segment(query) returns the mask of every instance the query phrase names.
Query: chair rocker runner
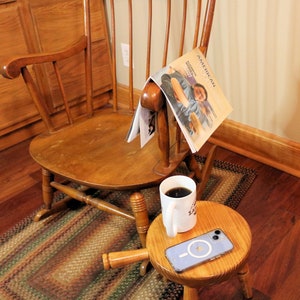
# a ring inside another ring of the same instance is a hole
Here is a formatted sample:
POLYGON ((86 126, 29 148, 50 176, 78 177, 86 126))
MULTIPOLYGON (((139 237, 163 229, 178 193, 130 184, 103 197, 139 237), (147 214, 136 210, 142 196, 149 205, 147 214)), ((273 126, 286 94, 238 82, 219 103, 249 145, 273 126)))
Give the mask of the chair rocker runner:
MULTIPOLYGON (((99 96, 93 95, 92 86, 93 65, 98 63, 93 61, 90 0, 84 0, 83 11, 85 33, 75 43, 62 50, 51 52, 30 54, 6 59, 0 72, 5 78, 14 79, 21 74, 47 130, 32 140, 30 147, 30 152, 35 161, 42 167, 42 189, 45 208, 36 215, 35 222, 67 207, 70 200, 74 199, 110 213, 135 221, 142 244, 144 248, 149 222, 145 200, 140 190, 146 188, 159 185, 162 180, 173 173, 181 162, 185 161, 193 176, 198 182, 198 199, 208 179, 214 157, 215 147, 213 147, 207 158, 205 165, 201 171, 196 161, 175 126, 169 125, 165 99, 157 87, 150 84, 142 91, 142 104, 156 111, 158 116, 158 137, 150 141, 145 147, 141 148, 137 139, 130 143, 125 142, 125 137, 132 121, 133 105, 133 82, 128 83, 130 90, 129 110, 119 109, 123 105, 117 102, 116 55, 116 43, 115 34, 116 26, 114 1, 110 1, 112 41, 112 53, 106 54, 112 58, 112 80, 113 106, 105 94, 101 100, 104 105, 99 105, 99 96), (86 192, 91 189, 133 191, 130 200, 132 212, 120 208, 101 199, 93 197, 86 192), (77 99, 69 99, 68 94, 71 85, 76 85, 75 78, 85 83, 85 95, 78 95, 77 99), (51 82, 56 79, 57 94, 47 94, 47 89, 43 89, 44 73, 51 82), (66 194, 65 199, 53 204, 53 194, 57 190, 66 194), (49 105, 51 98, 57 104, 49 105), (75 189, 69 182, 79 185, 75 189), (61 121, 64 115, 67 121, 61 121)), ((200 48, 206 54, 211 28, 215 1, 208 1, 205 15, 200 48)), ((182 1, 183 13, 182 38, 184 36, 187 8, 187 1, 182 1)), ((169 25, 166 29, 164 64, 166 63, 169 44, 169 25)), ((200 20, 201 1, 197 1, 198 5, 195 31, 198 36, 200 20)), ((128 0, 130 15, 128 27, 132 31, 132 3, 128 0)), ((171 1, 168 1, 166 23, 170 25, 171 1)), ((151 0, 149 4, 148 21, 148 28, 152 28, 151 0)), ((147 50, 154 46, 150 31, 148 39, 147 50)), ((180 41, 181 55, 183 50, 184 37, 180 41)), ((133 73, 133 65, 131 57, 129 70, 133 73)), ((133 50, 133 40, 131 35, 129 45, 133 50)), ((151 60, 147 59, 147 70, 151 60)))

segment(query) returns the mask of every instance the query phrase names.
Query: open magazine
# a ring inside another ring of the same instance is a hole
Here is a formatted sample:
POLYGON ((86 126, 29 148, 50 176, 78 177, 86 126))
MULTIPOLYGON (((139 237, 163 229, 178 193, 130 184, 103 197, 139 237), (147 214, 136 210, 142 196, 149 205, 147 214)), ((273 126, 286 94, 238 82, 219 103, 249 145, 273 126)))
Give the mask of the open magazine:
MULTIPOLYGON (((158 85, 165 96, 171 110, 175 117, 192 152, 197 152, 217 128, 231 112, 232 108, 223 93, 206 59, 199 49, 195 49, 177 59, 150 77, 145 84, 150 81, 154 81, 158 85)), ((143 107, 139 103, 130 128, 127 137, 128 142, 132 141, 137 135, 140 135, 141 143, 141 148, 152 138, 155 132, 155 113, 143 107)))

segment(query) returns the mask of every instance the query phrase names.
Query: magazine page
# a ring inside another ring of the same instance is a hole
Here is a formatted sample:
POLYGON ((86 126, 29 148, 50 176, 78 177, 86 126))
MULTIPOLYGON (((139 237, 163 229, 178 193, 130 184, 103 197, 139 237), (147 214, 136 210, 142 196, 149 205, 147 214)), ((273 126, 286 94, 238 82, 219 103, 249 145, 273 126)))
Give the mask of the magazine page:
POLYGON ((179 58, 152 76, 151 77, 161 89, 165 95, 173 113, 193 153, 199 150, 217 128, 230 113, 232 108, 223 93, 215 77, 204 56, 198 48, 195 49, 179 58))
MULTIPOLYGON (((139 135, 140 135, 140 143, 141 147, 142 147, 154 136, 156 128, 156 113, 153 111, 149 110, 146 108, 142 107, 140 99, 136 110, 129 130, 127 134, 126 140, 128 143, 132 141, 139 135)), ((149 78, 146 83, 145 85, 149 82, 150 78, 149 78)))
POLYGON ((142 148, 153 136, 154 136, 156 128, 156 112, 147 109, 141 106, 140 117, 140 124, 139 122, 140 130, 140 144, 142 148))
POLYGON ((140 113, 142 106, 141 108, 140 100, 137 107, 137 108, 133 117, 131 125, 126 137, 126 140, 128 143, 134 140, 140 133, 140 113))

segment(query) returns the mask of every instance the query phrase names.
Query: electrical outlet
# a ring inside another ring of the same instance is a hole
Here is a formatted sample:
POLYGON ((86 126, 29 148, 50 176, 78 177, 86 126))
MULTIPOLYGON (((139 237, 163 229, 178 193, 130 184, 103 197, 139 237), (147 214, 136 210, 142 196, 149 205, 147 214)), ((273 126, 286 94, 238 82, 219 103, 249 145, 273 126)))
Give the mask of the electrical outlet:
POLYGON ((123 61, 123 65, 126 67, 129 67, 129 44, 121 43, 121 48, 123 61))

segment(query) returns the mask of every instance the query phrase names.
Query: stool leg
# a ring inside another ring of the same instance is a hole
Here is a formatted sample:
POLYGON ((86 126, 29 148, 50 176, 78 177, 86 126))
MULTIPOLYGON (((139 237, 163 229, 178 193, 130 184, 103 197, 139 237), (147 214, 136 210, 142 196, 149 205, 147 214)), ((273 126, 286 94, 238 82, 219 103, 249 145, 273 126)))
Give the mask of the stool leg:
POLYGON ((194 300, 198 299, 198 292, 196 288, 192 288, 187 286, 184 286, 183 299, 184 300, 194 300))
POLYGON ((252 279, 249 268, 248 264, 244 264, 246 265, 238 272, 238 277, 242 287, 243 291, 243 293, 246 299, 250 299, 253 297, 252 284, 252 279))

